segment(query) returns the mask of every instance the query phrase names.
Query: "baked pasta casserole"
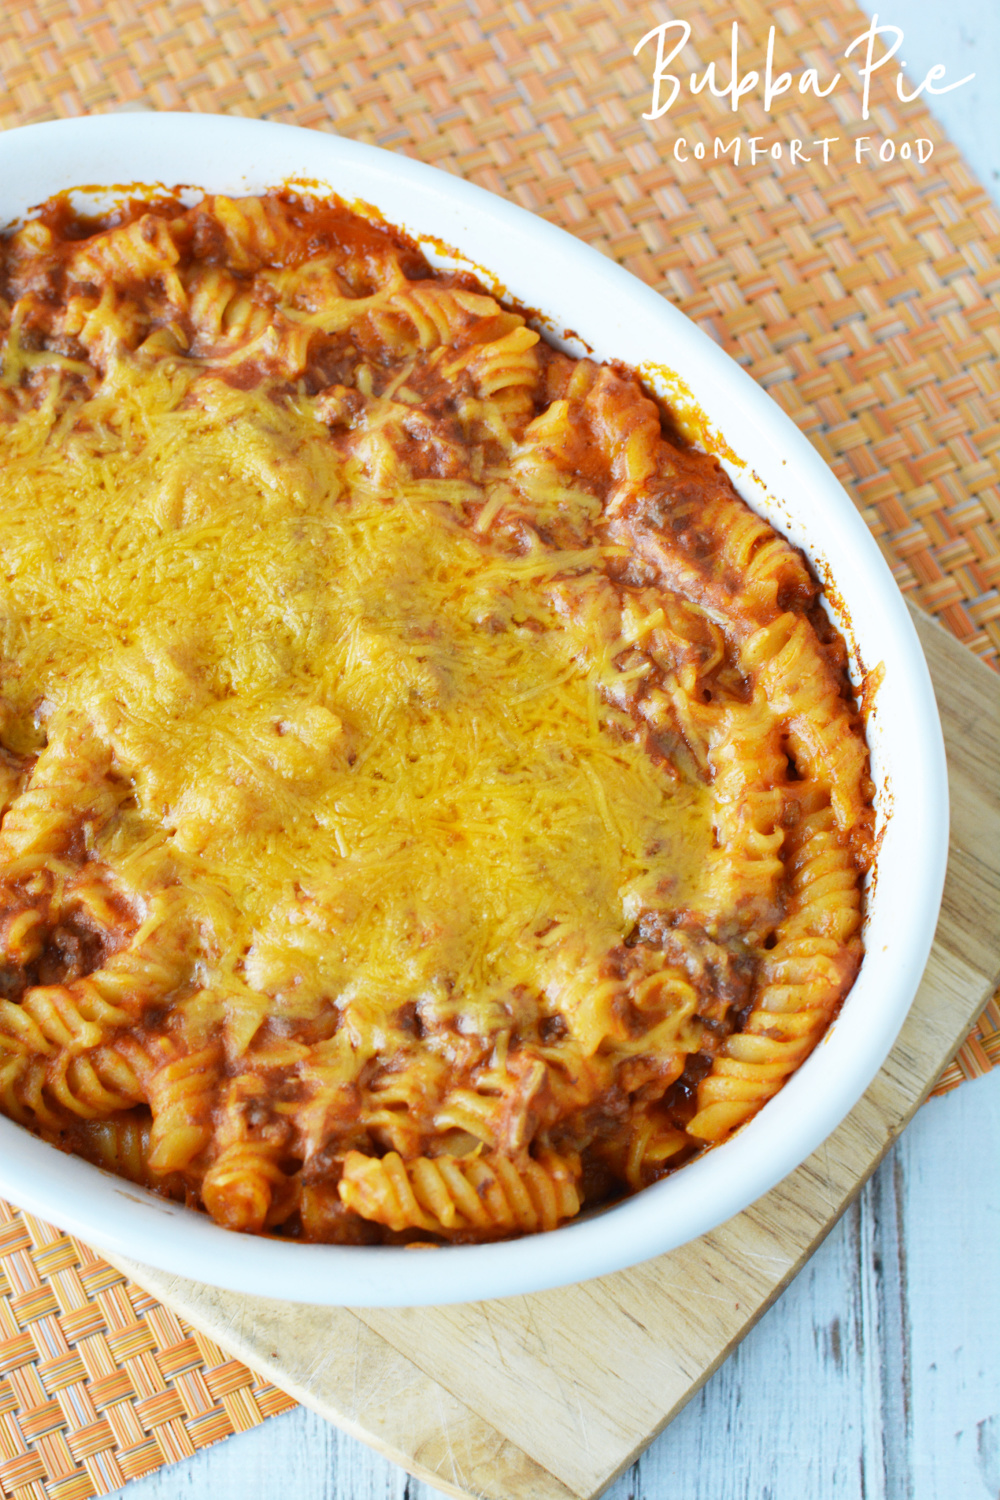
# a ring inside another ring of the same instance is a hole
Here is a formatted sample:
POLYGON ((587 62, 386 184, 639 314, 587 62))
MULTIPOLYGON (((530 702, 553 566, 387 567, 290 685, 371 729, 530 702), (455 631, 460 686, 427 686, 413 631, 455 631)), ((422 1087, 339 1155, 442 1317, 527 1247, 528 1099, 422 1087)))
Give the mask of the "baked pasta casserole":
POLYGON ((643 1188, 748 1121, 804 1060, 834 1017, 861 963, 862 881, 872 853, 872 782, 846 655, 804 557, 740 500, 717 461, 688 444, 628 371, 560 353, 467 274, 437 274, 404 235, 339 203, 284 193, 246 199, 136 200, 97 221, 54 199, 2 243, 3 369, 0 406, 0 1110, 51 1143, 247 1231, 350 1244, 486 1240, 555 1227, 582 1209, 643 1188))

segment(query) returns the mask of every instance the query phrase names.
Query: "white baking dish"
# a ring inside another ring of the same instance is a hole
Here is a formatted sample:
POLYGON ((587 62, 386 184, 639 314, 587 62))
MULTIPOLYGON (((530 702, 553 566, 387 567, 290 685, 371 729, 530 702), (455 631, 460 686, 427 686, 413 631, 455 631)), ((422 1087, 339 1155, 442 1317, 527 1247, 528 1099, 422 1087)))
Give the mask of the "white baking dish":
POLYGON ((387 220, 428 241, 433 258, 452 245, 500 292, 539 312, 550 332, 574 331, 596 354, 643 370, 662 393, 681 393, 725 440, 728 469, 745 499, 808 553, 821 578, 833 583, 832 608, 852 648, 855 673, 885 664, 868 725, 883 833, 866 926, 866 955, 860 975, 829 1035, 774 1100, 731 1140, 640 1195, 551 1233, 499 1244, 422 1250, 315 1246, 230 1234, 208 1220, 53 1149, 0 1117, 0 1194, 104 1249, 230 1289, 312 1303, 362 1305, 442 1303, 523 1293, 611 1272, 675 1247, 711 1229, 764 1194, 817 1147, 859 1099, 884 1060, 910 1005, 928 956, 942 890, 947 850, 948 814, 944 751, 929 676, 908 613, 873 540, 845 492, 794 425, 739 367, 669 303, 599 253, 504 200, 413 160, 328 135, 244 119, 193 115, 129 114, 35 125, 0 135, 0 224, 10 224, 58 190, 85 184, 164 184, 244 195, 294 180, 377 206, 387 220))

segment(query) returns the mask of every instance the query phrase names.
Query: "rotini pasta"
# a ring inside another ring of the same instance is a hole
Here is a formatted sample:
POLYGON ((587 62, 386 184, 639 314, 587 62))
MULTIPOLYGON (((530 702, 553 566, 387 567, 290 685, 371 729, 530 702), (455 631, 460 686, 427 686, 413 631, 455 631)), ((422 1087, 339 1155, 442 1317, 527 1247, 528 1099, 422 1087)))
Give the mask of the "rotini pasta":
POLYGON ((677 440, 657 405, 625 371, 562 355, 465 273, 436 274, 404 235, 330 203, 276 193, 253 199, 137 200, 103 221, 80 220, 60 198, 2 242, 0 422, 0 1110, 59 1147, 207 1212, 228 1229, 347 1244, 479 1241, 552 1230, 587 1207, 645 1188, 751 1118, 804 1060, 835 1016, 861 962, 862 887, 872 848, 872 783, 845 655, 804 557, 741 502, 718 463, 677 440))

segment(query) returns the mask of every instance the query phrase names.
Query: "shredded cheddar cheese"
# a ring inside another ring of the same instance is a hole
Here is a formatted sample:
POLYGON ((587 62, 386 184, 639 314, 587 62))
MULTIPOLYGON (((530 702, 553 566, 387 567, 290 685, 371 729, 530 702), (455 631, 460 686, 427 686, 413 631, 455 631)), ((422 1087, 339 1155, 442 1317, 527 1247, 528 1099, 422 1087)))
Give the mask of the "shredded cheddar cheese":
MULTIPOLYGON (((495 558, 455 522, 434 487, 396 475, 375 485, 340 459, 308 397, 277 404, 266 391, 239 392, 189 373, 126 369, 107 393, 76 405, 72 431, 47 407, 21 422, 5 463, 0 543, 5 561, 5 659, 17 668, 5 695, 16 740, 52 716, 93 723, 134 787, 134 810, 97 834, 93 851, 138 892, 170 876, 182 882, 204 936, 205 987, 229 998, 249 989, 269 995, 277 1014, 308 1018, 332 1000, 388 1032, 404 996, 459 1011, 486 1035, 498 1000, 512 986, 537 982, 547 951, 538 930, 587 931, 601 953, 628 934, 643 890, 689 904, 712 849, 707 788, 658 773, 644 748, 617 732, 544 589, 553 561, 495 558), (83 455, 99 433, 100 464, 83 455)), ((567 563, 578 570, 595 561, 581 552, 567 563)), ((252 1037, 240 1018, 240 1046, 252 1037)))

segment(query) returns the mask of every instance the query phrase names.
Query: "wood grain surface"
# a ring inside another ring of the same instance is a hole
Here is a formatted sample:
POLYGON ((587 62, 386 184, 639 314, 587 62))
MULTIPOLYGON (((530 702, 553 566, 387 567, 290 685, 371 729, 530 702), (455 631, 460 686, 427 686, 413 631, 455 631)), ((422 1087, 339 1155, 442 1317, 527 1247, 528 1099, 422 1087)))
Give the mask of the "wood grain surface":
POLYGON ((909 1018, 884 1068, 852 1114, 806 1163, 757 1204, 701 1240, 628 1272, 532 1297, 446 1308, 389 1310, 308 1308, 227 1293, 117 1259, 120 1268, 236 1355, 323 1415, 446 1492, 463 1496, 557 1500, 598 1495, 684 1405, 799 1270, 864 1183, 915 1110, 1000 976, 1000 937, 995 916, 1000 900, 1000 682, 938 626, 914 612, 934 679, 949 751, 952 841, 948 880, 932 956, 909 1018))

